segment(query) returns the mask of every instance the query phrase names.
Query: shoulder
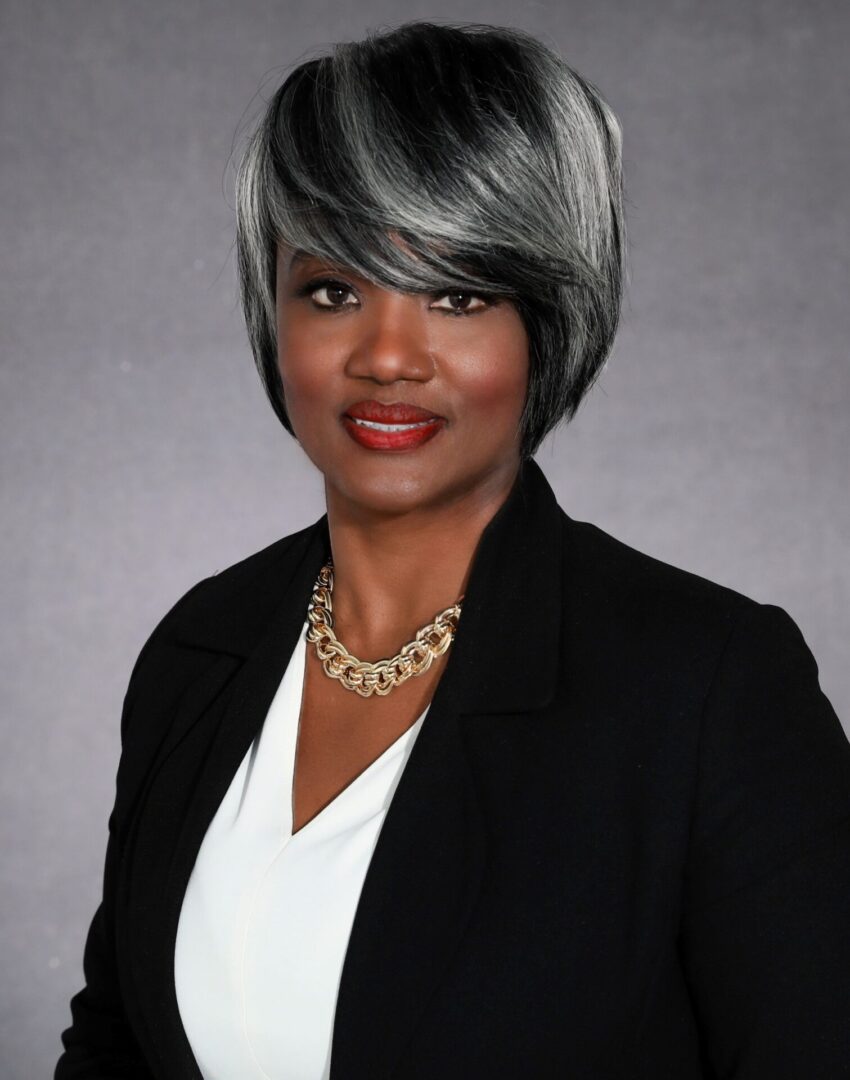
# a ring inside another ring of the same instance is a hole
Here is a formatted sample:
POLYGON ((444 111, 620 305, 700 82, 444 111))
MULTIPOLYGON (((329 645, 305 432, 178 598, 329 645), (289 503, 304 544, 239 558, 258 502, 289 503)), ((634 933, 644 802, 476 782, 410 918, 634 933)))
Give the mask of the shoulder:
POLYGON ((689 697, 693 706, 709 705, 721 692, 735 696, 786 692, 803 687, 818 696, 818 666, 798 625, 790 613, 778 604, 760 601, 734 588, 641 551, 592 524, 565 517, 564 571, 567 648, 588 663, 595 663, 593 650, 607 654, 609 662, 641 684, 689 697))
POLYGON ((127 696, 132 699, 137 683, 142 679, 158 678, 162 668, 173 665, 174 651, 187 642, 219 639, 226 646, 227 640, 249 641, 253 629, 262 627, 279 599, 274 585, 284 581, 303 554, 319 526, 318 522, 285 536, 195 583, 174 601, 151 630, 138 655, 131 673, 127 696))
POLYGON ((246 609, 259 618, 266 609, 272 607, 275 599, 268 588, 271 582, 280 580, 299 559, 317 528, 317 522, 280 539, 201 580, 182 595, 161 619, 154 632, 161 637, 177 637, 192 629, 194 625, 212 615, 246 609))
POLYGON ((701 628, 728 629, 740 618, 765 605, 731 586, 656 557, 632 546, 592 523, 574 519, 562 511, 566 540, 564 547, 564 569, 570 592, 575 594, 582 602, 608 614, 613 619, 628 619, 647 630, 667 626, 678 633, 689 630, 695 633, 701 628))
POLYGON ((592 671, 592 691, 607 702, 625 698, 632 716, 664 717, 667 729, 684 736, 694 755, 693 863, 690 871, 692 893, 702 902, 736 890, 774 869, 795 850, 803 850, 850 813, 850 744, 835 710, 820 686, 818 664, 796 621, 781 605, 759 602, 740 591, 643 553, 588 523, 566 517, 565 560, 568 652, 579 658, 570 671, 592 671))

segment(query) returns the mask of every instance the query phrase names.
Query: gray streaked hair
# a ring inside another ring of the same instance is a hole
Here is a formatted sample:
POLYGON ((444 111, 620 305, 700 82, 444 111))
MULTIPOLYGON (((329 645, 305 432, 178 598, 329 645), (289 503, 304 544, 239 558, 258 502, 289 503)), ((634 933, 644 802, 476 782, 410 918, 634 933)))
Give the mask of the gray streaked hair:
POLYGON ((519 29, 475 23, 443 24, 415 20, 355 42, 335 44, 329 54, 300 63, 274 93, 246 145, 236 176, 237 258, 241 301, 255 362, 273 409, 291 434, 277 358, 275 295, 278 242, 344 266, 383 287, 415 292, 480 289, 514 301, 529 336, 529 382, 520 425, 522 457, 531 457, 545 436, 564 418, 571 419, 605 363, 618 325, 624 273, 624 232, 620 125, 598 91, 541 41, 519 29), (392 233, 405 240, 408 252, 391 240, 392 233))

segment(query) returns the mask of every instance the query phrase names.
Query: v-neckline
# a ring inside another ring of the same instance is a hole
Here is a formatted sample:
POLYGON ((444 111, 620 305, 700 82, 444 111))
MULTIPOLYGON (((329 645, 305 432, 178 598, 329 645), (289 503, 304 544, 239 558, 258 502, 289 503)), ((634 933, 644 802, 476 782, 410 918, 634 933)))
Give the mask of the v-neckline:
POLYGON ((411 739, 420 726, 430 706, 430 701, 414 722, 406 729, 375 758, 353 778, 330 800, 296 831, 293 831, 295 816, 294 796, 295 792, 295 770, 300 729, 300 721, 306 677, 307 652, 306 631, 309 623, 305 620, 296 648, 301 650, 300 657, 294 654, 293 659, 301 667, 302 673, 300 687, 295 705, 296 718, 294 735, 289 742, 289 807, 288 834, 285 839, 286 844, 297 839, 315 823, 328 817, 348 793, 357 786, 403 743, 411 739))

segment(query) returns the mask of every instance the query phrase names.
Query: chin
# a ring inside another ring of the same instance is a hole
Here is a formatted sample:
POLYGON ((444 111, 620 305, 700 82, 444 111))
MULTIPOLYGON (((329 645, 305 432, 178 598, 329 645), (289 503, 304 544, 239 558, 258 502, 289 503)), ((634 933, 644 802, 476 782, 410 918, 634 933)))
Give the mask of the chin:
POLYGON ((361 507, 365 511, 389 516, 410 513, 439 498, 445 483, 437 483, 435 471, 400 467, 398 461, 386 461, 387 455, 368 467, 357 469, 350 466, 343 470, 332 470, 325 473, 325 482, 351 504, 361 507))

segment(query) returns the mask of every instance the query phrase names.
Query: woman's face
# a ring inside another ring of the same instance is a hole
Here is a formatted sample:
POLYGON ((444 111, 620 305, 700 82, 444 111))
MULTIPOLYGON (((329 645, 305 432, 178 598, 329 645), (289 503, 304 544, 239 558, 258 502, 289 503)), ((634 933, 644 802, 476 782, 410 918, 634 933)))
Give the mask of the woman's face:
POLYGON ((309 255, 293 258, 293 250, 282 245, 278 248, 276 297, 278 358, 288 414, 298 442, 325 478, 327 499, 340 498, 384 515, 444 506, 459 499, 501 491, 519 467, 519 424, 528 384, 528 337, 516 307, 506 299, 490 300, 471 293, 413 294, 384 289, 349 271, 309 255), (388 411, 380 406, 406 406, 423 412, 388 411))

